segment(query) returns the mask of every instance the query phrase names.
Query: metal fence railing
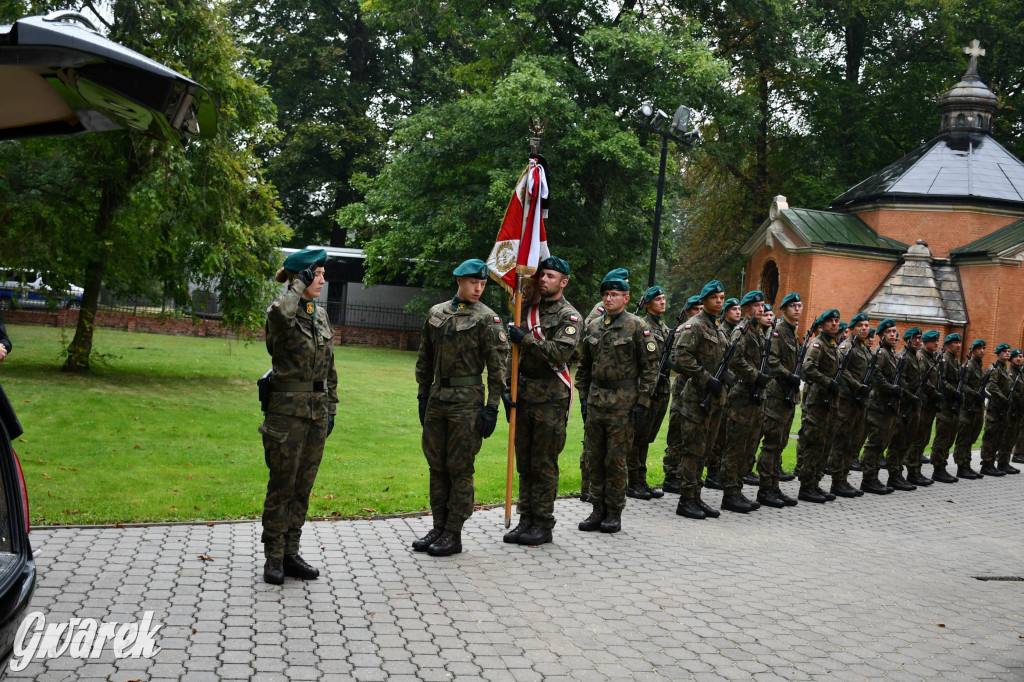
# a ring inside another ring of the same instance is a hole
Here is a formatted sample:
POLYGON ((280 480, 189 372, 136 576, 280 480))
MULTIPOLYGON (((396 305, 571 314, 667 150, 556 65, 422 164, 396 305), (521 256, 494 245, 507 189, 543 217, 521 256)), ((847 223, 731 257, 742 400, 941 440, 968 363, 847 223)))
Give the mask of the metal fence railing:
POLYGON ((347 304, 340 302, 327 302, 326 307, 331 324, 339 326, 348 326, 395 331, 420 331, 424 321, 423 315, 406 313, 401 308, 360 304, 347 304))

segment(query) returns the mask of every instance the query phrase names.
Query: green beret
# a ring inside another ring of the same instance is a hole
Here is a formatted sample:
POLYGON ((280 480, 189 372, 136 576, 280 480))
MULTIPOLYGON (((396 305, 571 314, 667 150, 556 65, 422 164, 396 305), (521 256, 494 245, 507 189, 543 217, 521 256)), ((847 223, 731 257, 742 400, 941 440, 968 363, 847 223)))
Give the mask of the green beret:
POLYGON ((935 341, 939 340, 940 336, 939 332, 935 330, 929 330, 922 335, 922 341, 926 342, 935 341))
POLYGON ((958 342, 962 341, 962 336, 958 333, 949 333, 945 338, 943 342, 944 345, 948 344, 952 342, 958 342))
POLYGON ((767 312, 772 312, 773 308, 770 304, 766 302, 764 305, 764 311, 767 312))
POLYGON ((903 333, 902 339, 907 340, 911 339, 913 336, 922 334, 921 328, 917 327, 910 327, 903 333))
POLYGON ((848 324, 845 322, 840 322, 838 329, 838 333, 844 331, 848 328, 848 324))
POLYGON ((539 269, 553 270, 566 275, 570 275, 570 268, 567 262, 560 258, 553 256, 549 256, 549 257, 541 261, 539 265, 539 269))
POLYGON ((299 273, 314 265, 321 267, 325 265, 327 258, 326 250, 322 248, 305 248, 289 255, 285 260, 282 267, 289 272, 299 273))
POLYGON ((797 302, 801 302, 802 300, 799 293, 795 292, 791 292, 784 297, 780 303, 780 307, 785 307, 791 303, 797 302))
POLYGON ((894 328, 896 325, 895 321, 891 318, 886 318, 880 322, 876 329, 877 334, 880 335, 884 332, 890 328, 894 328))
POLYGON ((482 260, 478 259, 468 259, 461 264, 451 273, 456 277, 467 277, 477 279, 488 279, 488 271, 486 263, 482 260))
POLYGON ((706 283, 698 297, 702 300, 706 297, 714 294, 723 293, 724 291, 724 287, 720 281, 716 280, 712 280, 706 283))
POLYGON ((664 295, 665 293, 664 289, 660 286, 655 285, 651 287, 645 292, 641 301, 645 304, 649 302, 659 295, 664 295))
POLYGON ((1012 347, 1007 343, 999 343, 995 349, 995 353, 998 354, 1004 351, 1008 351, 1012 347))
POLYGON ((723 314, 724 311, 732 307, 741 305, 740 304, 737 298, 729 298, 725 300, 722 310, 723 314))
POLYGON ((987 345, 984 339, 979 338, 974 341, 971 345, 969 350, 972 351, 977 347, 981 346, 982 347, 986 347, 987 345))
POLYGON ((741 306, 755 303, 764 302, 765 298, 763 292, 759 290, 753 290, 746 293, 742 298, 740 302, 741 306))
POLYGON ((1011 359, 1019 355, 1024 355, 1024 351, 1023 351, 1019 348, 1017 348, 1012 350, 1010 355, 1011 359))
POLYGON ((876 334, 876 329, 872 328, 870 329, 869 329, 867 338, 873 338, 876 334))
POLYGON ((695 307, 701 305, 701 298, 699 295, 695 295, 688 298, 686 304, 686 309, 688 310, 695 307))
POLYGON ((828 310, 824 312, 815 320, 814 324, 819 325, 830 319, 839 319, 841 316, 838 310, 833 308, 828 310))
POLYGON ((600 284, 600 292, 602 293, 609 290, 628 291, 631 289, 627 281, 617 279, 606 279, 600 284))
POLYGON ((628 282, 628 271, 624 268, 618 268, 612 270, 606 274, 601 283, 608 281, 617 280, 628 282))
POLYGON ((868 321, 869 319, 868 315, 862 312, 855 315, 849 322, 849 326, 852 327, 862 321, 868 321))

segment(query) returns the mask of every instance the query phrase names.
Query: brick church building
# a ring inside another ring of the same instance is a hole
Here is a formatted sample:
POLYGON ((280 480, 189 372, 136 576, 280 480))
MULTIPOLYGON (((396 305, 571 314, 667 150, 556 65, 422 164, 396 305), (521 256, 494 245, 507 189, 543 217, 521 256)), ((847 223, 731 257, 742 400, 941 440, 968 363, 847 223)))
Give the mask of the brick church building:
POLYGON ((789 291, 799 291, 805 303, 801 331, 822 311, 837 307, 846 321, 861 310, 869 314, 873 326, 886 317, 896 319, 900 331, 911 326, 961 333, 968 344, 975 338, 985 338, 990 349, 1004 340, 1013 347, 1024 347, 1024 165, 990 135, 997 98, 978 76, 977 59, 985 53, 975 40, 965 51, 971 60, 963 79, 937 99, 942 122, 939 135, 834 199, 827 211, 790 207, 783 196, 775 197, 768 218, 742 248, 746 261, 745 289, 761 288, 770 302, 777 302, 789 291))

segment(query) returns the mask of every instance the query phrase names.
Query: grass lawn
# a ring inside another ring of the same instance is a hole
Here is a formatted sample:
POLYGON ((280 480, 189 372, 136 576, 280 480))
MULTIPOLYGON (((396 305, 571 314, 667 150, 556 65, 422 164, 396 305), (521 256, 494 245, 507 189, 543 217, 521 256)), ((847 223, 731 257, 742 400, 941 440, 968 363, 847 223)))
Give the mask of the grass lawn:
MULTIPOLYGON (((61 330, 46 327, 7 325, 15 349, 0 367, 0 380, 20 418, 26 433, 14 443, 27 477, 32 524, 93 523, 259 518, 267 478, 258 426, 262 420, 254 382, 270 365, 263 342, 170 336, 97 329, 94 349, 107 357, 88 377, 60 373, 61 330)), ((346 345, 336 349, 341 402, 335 430, 327 445, 309 510, 312 516, 355 516, 423 510, 427 507, 428 475, 421 451, 414 375, 415 353, 346 345)), ((500 417, 498 428, 477 456, 477 502, 494 503, 504 500, 508 426, 500 417)), ((561 457, 561 493, 578 492, 582 426, 574 404, 565 451, 561 457)), ((659 482, 668 420, 651 449, 649 482, 659 482)), ((792 440, 783 457, 787 470, 793 467, 796 440, 792 440)))

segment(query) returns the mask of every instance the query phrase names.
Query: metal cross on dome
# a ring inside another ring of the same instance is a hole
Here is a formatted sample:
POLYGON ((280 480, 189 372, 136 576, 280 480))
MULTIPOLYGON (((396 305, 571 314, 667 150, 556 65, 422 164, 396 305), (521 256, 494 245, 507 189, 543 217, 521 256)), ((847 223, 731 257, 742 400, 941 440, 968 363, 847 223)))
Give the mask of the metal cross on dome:
POLYGON ((980 42, 977 38, 971 41, 969 46, 963 48, 963 53, 970 55, 970 60, 967 74, 978 75, 977 66, 978 57, 985 56, 986 50, 980 47, 980 42))

